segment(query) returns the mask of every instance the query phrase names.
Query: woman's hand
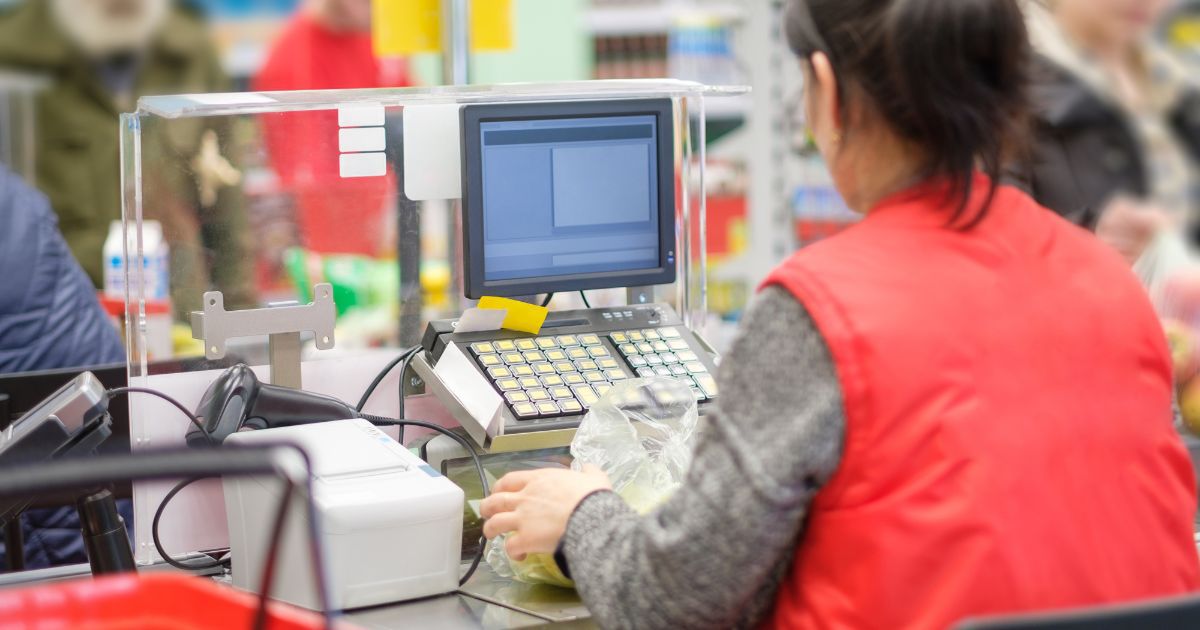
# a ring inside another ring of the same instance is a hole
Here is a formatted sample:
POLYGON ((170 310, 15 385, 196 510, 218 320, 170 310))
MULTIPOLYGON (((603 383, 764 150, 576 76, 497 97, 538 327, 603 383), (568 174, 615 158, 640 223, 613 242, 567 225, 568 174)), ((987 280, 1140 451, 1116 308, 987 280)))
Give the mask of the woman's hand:
POLYGON ((554 553, 565 531, 569 518, 582 500, 598 490, 611 490, 611 484, 606 474, 594 466, 585 466, 583 472, 558 469, 514 472, 504 476, 496 485, 491 495, 482 501, 481 512, 485 519, 484 534, 489 540, 506 533, 513 533, 506 540, 505 549, 510 558, 521 561, 530 553, 554 553))

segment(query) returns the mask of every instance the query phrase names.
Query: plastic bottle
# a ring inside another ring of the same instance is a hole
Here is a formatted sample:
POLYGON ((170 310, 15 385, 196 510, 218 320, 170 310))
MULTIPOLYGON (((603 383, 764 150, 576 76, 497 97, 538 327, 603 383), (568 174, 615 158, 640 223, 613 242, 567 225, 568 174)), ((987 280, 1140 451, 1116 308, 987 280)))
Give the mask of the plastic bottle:
MULTIPOLYGON (((142 227, 143 271, 143 288, 145 301, 164 301, 170 298, 169 279, 170 275, 169 262, 169 247, 164 238, 161 224, 156 221, 143 221, 142 227)), ((125 295, 125 253, 123 245, 124 236, 122 222, 113 220, 102 251, 104 258, 104 293, 107 298, 123 299, 125 295)))

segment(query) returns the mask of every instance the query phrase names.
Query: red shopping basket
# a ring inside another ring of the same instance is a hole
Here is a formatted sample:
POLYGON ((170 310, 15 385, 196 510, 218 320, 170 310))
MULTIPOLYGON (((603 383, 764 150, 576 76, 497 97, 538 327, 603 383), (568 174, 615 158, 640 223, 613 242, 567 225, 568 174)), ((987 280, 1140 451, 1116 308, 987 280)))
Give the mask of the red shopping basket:
MULTIPOLYGON (((118 630, 149 630, 236 629, 251 628, 258 605, 257 596, 214 583, 210 580, 177 574, 128 574, 62 582, 33 587, 0 591, 0 630, 49 630, 53 629, 118 630)), ((272 601, 268 608, 270 630, 307 630, 324 628, 323 618, 318 614, 272 601)), ((339 623, 338 628, 348 627, 339 623)))

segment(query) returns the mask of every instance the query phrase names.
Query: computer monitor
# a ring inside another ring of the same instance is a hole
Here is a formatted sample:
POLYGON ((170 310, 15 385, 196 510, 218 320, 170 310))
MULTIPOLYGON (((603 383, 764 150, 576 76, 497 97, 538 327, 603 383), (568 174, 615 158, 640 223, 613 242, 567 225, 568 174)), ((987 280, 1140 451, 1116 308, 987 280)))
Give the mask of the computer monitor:
POLYGON ((487 295, 505 296, 672 283, 676 278, 673 107, 670 98, 573 102, 470 105, 462 107, 464 271, 466 297, 477 298, 487 295))

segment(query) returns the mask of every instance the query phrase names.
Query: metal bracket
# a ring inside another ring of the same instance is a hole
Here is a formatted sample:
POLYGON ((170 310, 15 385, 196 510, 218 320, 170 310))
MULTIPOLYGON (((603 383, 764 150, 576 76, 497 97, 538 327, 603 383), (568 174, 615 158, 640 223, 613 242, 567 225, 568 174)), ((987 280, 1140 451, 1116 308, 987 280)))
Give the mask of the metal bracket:
POLYGON ((336 308, 330 283, 320 283, 313 287, 314 301, 306 305, 293 303, 236 311, 225 311, 223 301, 223 294, 219 291, 206 292, 203 296, 203 311, 193 311, 190 316, 193 338, 204 342, 206 359, 213 360, 224 358, 228 339, 268 335, 272 384, 301 389, 301 355, 300 332, 310 331, 314 334, 316 348, 324 350, 333 348, 335 343, 334 331, 336 308))

